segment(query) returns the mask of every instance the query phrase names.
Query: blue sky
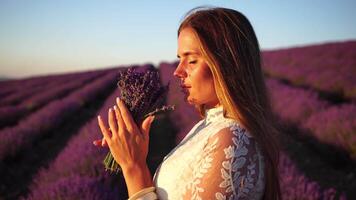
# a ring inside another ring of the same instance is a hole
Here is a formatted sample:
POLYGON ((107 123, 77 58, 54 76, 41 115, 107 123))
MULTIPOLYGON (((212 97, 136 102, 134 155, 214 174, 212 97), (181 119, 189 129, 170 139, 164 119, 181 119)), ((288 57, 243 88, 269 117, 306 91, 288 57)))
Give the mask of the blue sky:
POLYGON ((193 1, 154 1, 150 0, 134 1, 107 0, 97 1, 87 0, 83 1, 67 0, 0 0, 0 76, 11 77, 21 77, 104 68, 113 66, 149 63, 158 64, 162 61, 170 62, 176 60, 176 31, 180 21, 186 12, 197 6, 206 5, 227 7, 238 10, 247 16, 254 27, 262 50, 282 48, 333 41, 356 40, 356 11, 356 2, 349 0, 310 0, 284 1, 271 0, 267 1, 259 0, 193 1))

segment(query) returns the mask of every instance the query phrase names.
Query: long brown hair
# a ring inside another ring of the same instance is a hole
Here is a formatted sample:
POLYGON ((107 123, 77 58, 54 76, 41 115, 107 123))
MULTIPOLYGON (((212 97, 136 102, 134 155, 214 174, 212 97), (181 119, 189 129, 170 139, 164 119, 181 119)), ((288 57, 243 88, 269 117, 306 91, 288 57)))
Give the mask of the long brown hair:
MULTIPOLYGON (((180 25, 178 32, 178 36, 182 29, 187 28, 192 28, 200 43, 200 49, 213 75, 215 88, 219 101, 223 106, 225 115, 239 121, 255 138, 262 150, 265 160, 265 176, 266 180, 265 191, 263 199, 268 200, 280 200, 281 196, 278 171, 279 147, 276 137, 278 131, 275 127, 275 122, 261 66, 260 50, 257 38, 252 26, 247 18, 241 13, 235 10, 224 8, 215 8, 198 7, 188 12, 180 25)), ((201 115, 204 116, 205 111, 203 105, 198 107, 201 115)))

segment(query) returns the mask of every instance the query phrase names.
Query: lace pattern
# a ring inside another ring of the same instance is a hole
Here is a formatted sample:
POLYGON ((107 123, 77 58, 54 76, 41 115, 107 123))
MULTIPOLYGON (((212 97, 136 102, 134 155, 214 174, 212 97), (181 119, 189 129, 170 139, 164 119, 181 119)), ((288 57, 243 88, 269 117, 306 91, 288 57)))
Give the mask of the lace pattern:
POLYGON ((222 111, 222 107, 218 107, 207 111, 205 119, 198 122, 182 141, 179 145, 168 154, 154 175, 154 181, 159 199, 245 199, 261 199, 264 189, 264 163, 262 155, 256 142, 252 136, 235 121, 224 117, 222 111))

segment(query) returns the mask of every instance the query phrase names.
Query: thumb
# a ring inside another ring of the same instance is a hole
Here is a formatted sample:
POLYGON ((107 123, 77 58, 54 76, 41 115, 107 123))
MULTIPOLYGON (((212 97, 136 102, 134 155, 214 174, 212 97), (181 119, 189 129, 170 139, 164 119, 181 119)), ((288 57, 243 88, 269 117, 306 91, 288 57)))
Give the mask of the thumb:
POLYGON ((143 121, 141 126, 141 130, 144 135, 144 136, 148 136, 150 129, 152 123, 155 117, 154 115, 149 117, 148 117, 143 121))

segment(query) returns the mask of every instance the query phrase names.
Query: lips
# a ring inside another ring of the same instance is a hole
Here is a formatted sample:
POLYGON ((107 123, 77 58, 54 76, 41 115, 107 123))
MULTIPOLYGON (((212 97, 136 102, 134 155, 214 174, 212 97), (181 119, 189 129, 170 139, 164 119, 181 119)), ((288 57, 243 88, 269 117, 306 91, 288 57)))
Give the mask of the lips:
POLYGON ((180 87, 183 88, 190 88, 192 86, 184 85, 186 84, 181 84, 180 87))
POLYGON ((183 85, 183 83, 180 87, 185 90, 191 87, 192 86, 183 85))
POLYGON ((180 85, 181 87, 181 91, 186 94, 188 93, 188 89, 192 87, 187 85, 182 84, 180 85))

